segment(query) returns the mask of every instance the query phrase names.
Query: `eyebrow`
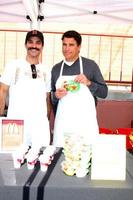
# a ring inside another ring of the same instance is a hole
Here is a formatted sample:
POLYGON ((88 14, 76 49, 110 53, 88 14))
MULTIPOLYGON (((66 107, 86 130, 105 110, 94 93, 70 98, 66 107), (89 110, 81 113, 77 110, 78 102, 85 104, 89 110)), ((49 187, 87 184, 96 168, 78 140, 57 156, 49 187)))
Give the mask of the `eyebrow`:
MULTIPOLYGON (((34 36, 33 36, 28 40, 29 42, 33 42, 34 41, 34 39, 32 39, 34 36)), ((36 42, 39 42, 42 43, 41 39, 37 37, 37 39, 36 42)), ((36 36, 35 36, 36 37, 36 36)))

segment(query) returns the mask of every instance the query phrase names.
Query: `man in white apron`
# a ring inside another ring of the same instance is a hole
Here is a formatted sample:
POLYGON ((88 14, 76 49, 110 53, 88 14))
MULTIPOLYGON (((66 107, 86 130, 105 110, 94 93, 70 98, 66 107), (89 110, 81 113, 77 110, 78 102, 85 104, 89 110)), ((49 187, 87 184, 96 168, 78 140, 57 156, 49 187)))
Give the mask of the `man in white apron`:
POLYGON ((80 49, 81 47, 81 43, 82 39, 79 33, 75 31, 68 31, 63 34, 62 39, 62 49, 65 60, 55 65, 52 69, 52 76, 51 80, 53 99, 53 104, 57 109, 55 117, 53 139, 53 144, 56 146, 64 146, 64 136, 67 134, 75 134, 83 136, 88 143, 89 144, 94 143, 97 138, 99 131, 96 115, 95 101, 96 97, 106 98, 108 89, 99 68, 95 62, 89 59, 79 56, 80 49))
MULTIPOLYGON (((47 104, 46 100, 48 100, 50 95, 50 78, 46 72, 45 68, 39 61, 39 57, 43 49, 44 41, 43 35, 40 31, 34 30, 27 33, 25 41, 25 45, 27 52, 26 59, 20 59, 14 60, 7 64, 5 68, 4 72, 0 80, 0 114, 2 115, 4 111, 5 103, 6 98, 9 90, 9 103, 7 115, 7 118, 12 119, 20 119, 24 120, 24 145, 31 146, 38 149, 44 146, 49 145, 50 141, 50 135, 48 118, 47 113, 48 109, 47 108, 47 104)), ((51 104, 48 102, 49 106, 51 104)))

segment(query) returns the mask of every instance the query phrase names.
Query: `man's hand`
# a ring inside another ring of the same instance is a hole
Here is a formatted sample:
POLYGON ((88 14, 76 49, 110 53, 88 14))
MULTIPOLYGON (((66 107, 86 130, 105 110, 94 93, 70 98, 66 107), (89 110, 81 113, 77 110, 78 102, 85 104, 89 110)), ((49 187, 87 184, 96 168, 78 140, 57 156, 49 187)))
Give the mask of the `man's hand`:
POLYGON ((58 88, 55 93, 55 95, 57 99, 61 99, 63 97, 67 94, 67 90, 64 88, 58 88))
POLYGON ((6 103, 6 98, 8 94, 9 86, 6 85, 2 83, 0 83, 0 115, 2 116, 4 113, 4 111, 6 103))
POLYGON ((84 74, 81 74, 77 75, 74 81, 80 83, 85 84, 83 85, 90 86, 91 85, 91 81, 87 79, 87 78, 84 74))

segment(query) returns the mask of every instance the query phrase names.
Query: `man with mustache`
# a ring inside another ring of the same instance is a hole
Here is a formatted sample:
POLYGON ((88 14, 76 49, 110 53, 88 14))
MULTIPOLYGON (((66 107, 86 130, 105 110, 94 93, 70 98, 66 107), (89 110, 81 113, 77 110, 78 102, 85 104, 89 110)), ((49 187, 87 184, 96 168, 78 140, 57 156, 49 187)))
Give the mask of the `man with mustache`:
POLYGON ((27 51, 26 59, 18 59, 12 61, 6 65, 3 74, 0 79, 0 115, 3 115, 7 96, 9 91, 9 103, 7 115, 7 118, 12 119, 20 119, 24 120, 24 145, 31 146, 37 149, 41 148, 40 147, 49 145, 50 141, 50 137, 49 124, 48 120, 50 108, 50 77, 45 68, 40 62, 39 58, 42 52, 44 44, 44 39, 43 35, 40 31, 36 30, 31 30, 33 31, 28 32, 25 39, 25 47, 27 51))

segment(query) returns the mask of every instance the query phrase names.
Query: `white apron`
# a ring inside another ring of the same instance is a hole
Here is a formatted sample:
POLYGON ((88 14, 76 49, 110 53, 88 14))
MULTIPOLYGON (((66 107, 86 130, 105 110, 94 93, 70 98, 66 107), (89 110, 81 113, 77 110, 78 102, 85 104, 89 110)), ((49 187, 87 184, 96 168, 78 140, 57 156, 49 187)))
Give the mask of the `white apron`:
MULTIPOLYGON (((83 84, 80 84, 80 89, 77 91, 73 93, 74 92, 69 91, 66 96, 65 96, 59 100, 57 111, 55 119, 54 128, 54 132, 53 143, 54 145, 59 147, 63 147, 64 143, 64 134, 75 134, 83 136, 89 144, 91 144, 95 141, 97 136, 98 136, 99 132, 96 115, 95 101, 88 87, 83 84)), ((56 88, 61 88, 63 82, 67 80, 74 80, 76 76, 77 75, 67 76, 63 76, 62 74, 64 65, 64 61, 61 67, 60 75, 58 79, 56 84, 56 88)), ((83 73, 83 68, 81 56, 80 58, 80 73, 83 73)))
POLYGON ((24 121, 24 144, 29 145, 33 145, 31 146, 37 148, 48 145, 50 141, 50 137, 49 124, 47 117, 46 96, 46 90, 44 80, 40 78, 41 79, 37 78, 38 79, 21 79, 17 81, 14 85, 10 87, 10 92, 9 105, 7 117, 11 119, 23 119, 24 121))

